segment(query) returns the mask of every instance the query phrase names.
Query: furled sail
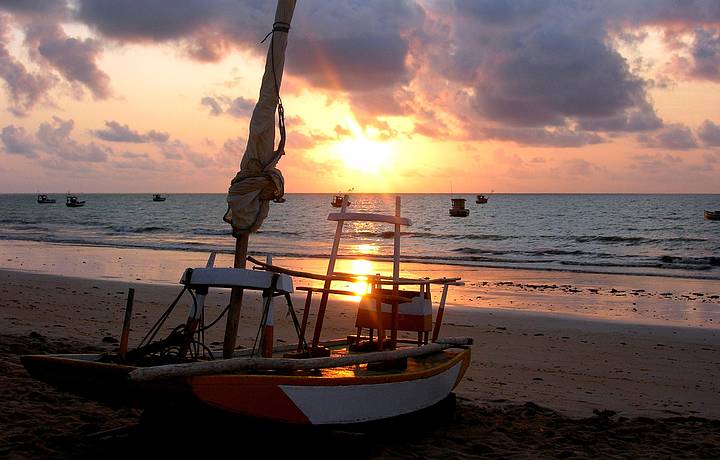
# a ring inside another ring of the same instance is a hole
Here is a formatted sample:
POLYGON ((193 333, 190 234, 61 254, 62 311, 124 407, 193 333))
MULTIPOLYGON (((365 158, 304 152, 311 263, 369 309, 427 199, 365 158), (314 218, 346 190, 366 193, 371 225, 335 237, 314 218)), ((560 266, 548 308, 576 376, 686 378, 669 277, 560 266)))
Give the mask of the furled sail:
POLYGON ((285 140, 285 132, 283 110, 279 94, 283 73, 288 34, 296 0, 279 0, 272 31, 270 35, 270 43, 258 101, 251 116, 247 146, 240 165, 240 170, 233 179, 229 188, 227 197, 228 209, 223 219, 232 225, 233 233, 236 237, 257 231, 268 214, 270 200, 281 201, 284 193, 284 180, 280 171, 276 166, 284 152, 285 140), (278 109, 279 127, 281 138, 277 149, 275 149, 275 113, 278 109))

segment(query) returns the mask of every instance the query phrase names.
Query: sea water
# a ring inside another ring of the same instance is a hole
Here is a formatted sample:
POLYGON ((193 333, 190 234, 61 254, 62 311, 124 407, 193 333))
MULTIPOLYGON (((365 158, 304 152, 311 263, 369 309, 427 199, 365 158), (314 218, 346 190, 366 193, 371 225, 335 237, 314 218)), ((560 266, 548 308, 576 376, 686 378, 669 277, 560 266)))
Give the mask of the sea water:
MULTIPOLYGON (((482 266, 610 273, 627 273, 720 279, 720 222, 704 220, 703 209, 720 209, 720 195, 518 194, 492 194, 487 204, 475 204, 474 195, 453 195, 466 200, 470 214, 467 218, 449 217, 450 196, 446 194, 402 194, 402 216, 412 219, 412 226, 403 228, 402 251, 404 261, 482 266)), ((166 202, 152 202, 152 194, 88 194, 79 196, 88 203, 82 208, 66 208, 62 195, 56 195, 58 204, 37 204, 34 195, 0 194, 0 239, 118 247, 231 252, 235 246, 229 226, 221 219, 227 207, 224 194, 170 194, 166 202)), ((327 220, 328 213, 339 211, 330 206, 331 194, 287 194, 285 204, 272 203, 269 216, 258 233, 251 237, 251 253, 293 257, 327 257, 336 223, 327 220)), ((392 255, 393 227, 387 224, 347 222, 341 251, 341 255, 385 260, 392 255)), ((394 214, 395 195, 353 193, 351 211, 394 214)))

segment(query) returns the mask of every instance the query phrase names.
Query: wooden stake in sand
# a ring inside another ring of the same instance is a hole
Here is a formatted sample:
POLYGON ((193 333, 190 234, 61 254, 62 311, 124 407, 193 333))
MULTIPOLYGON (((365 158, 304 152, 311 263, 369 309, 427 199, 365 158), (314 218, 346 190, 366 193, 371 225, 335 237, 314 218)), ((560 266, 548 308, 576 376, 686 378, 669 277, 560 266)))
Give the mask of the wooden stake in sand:
POLYGON ((129 333, 131 320, 132 316, 132 312, 134 300, 134 288, 129 288, 124 320, 123 325, 119 347, 118 353, 122 360, 125 360, 126 355, 128 347, 129 333))

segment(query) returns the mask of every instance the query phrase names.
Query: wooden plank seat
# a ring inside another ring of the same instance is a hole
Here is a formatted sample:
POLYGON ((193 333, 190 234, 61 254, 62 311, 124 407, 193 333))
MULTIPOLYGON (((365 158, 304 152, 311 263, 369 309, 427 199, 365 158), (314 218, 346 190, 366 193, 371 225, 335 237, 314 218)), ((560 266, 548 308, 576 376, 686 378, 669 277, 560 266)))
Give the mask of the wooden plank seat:
POLYGON ((259 290, 263 291, 271 288, 273 277, 277 276, 275 289, 275 293, 282 294, 288 294, 294 292, 292 278, 285 274, 277 274, 270 272, 245 269, 231 268, 212 268, 190 268, 186 269, 180 281, 183 284, 193 288, 204 287, 241 288, 247 290, 259 290))

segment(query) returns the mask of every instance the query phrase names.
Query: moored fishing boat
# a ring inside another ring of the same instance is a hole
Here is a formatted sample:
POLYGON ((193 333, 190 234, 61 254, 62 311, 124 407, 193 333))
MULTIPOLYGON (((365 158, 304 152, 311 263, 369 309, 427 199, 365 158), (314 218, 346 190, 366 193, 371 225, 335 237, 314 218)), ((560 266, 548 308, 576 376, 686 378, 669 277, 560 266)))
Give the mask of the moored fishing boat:
POLYGON ((79 200, 77 196, 68 195, 66 198, 66 206, 69 207, 80 207, 84 206, 86 202, 83 200, 79 200))
POLYGON ((50 198, 45 194, 38 194, 37 197, 37 203, 42 204, 55 204, 56 200, 52 198, 50 198))
POLYGON ((705 209, 704 214, 705 219, 710 220, 720 221, 720 211, 710 211, 706 210, 705 209))
POLYGON ((348 200, 347 202, 347 206, 349 206, 352 204, 349 200, 349 195, 339 193, 335 195, 334 195, 333 199, 330 203, 332 207, 338 208, 342 207, 344 198, 348 200))
POLYGON ((470 212, 465 206, 466 199, 462 198, 452 198, 451 200, 452 204, 449 210, 449 215, 455 217, 467 217, 470 212))

